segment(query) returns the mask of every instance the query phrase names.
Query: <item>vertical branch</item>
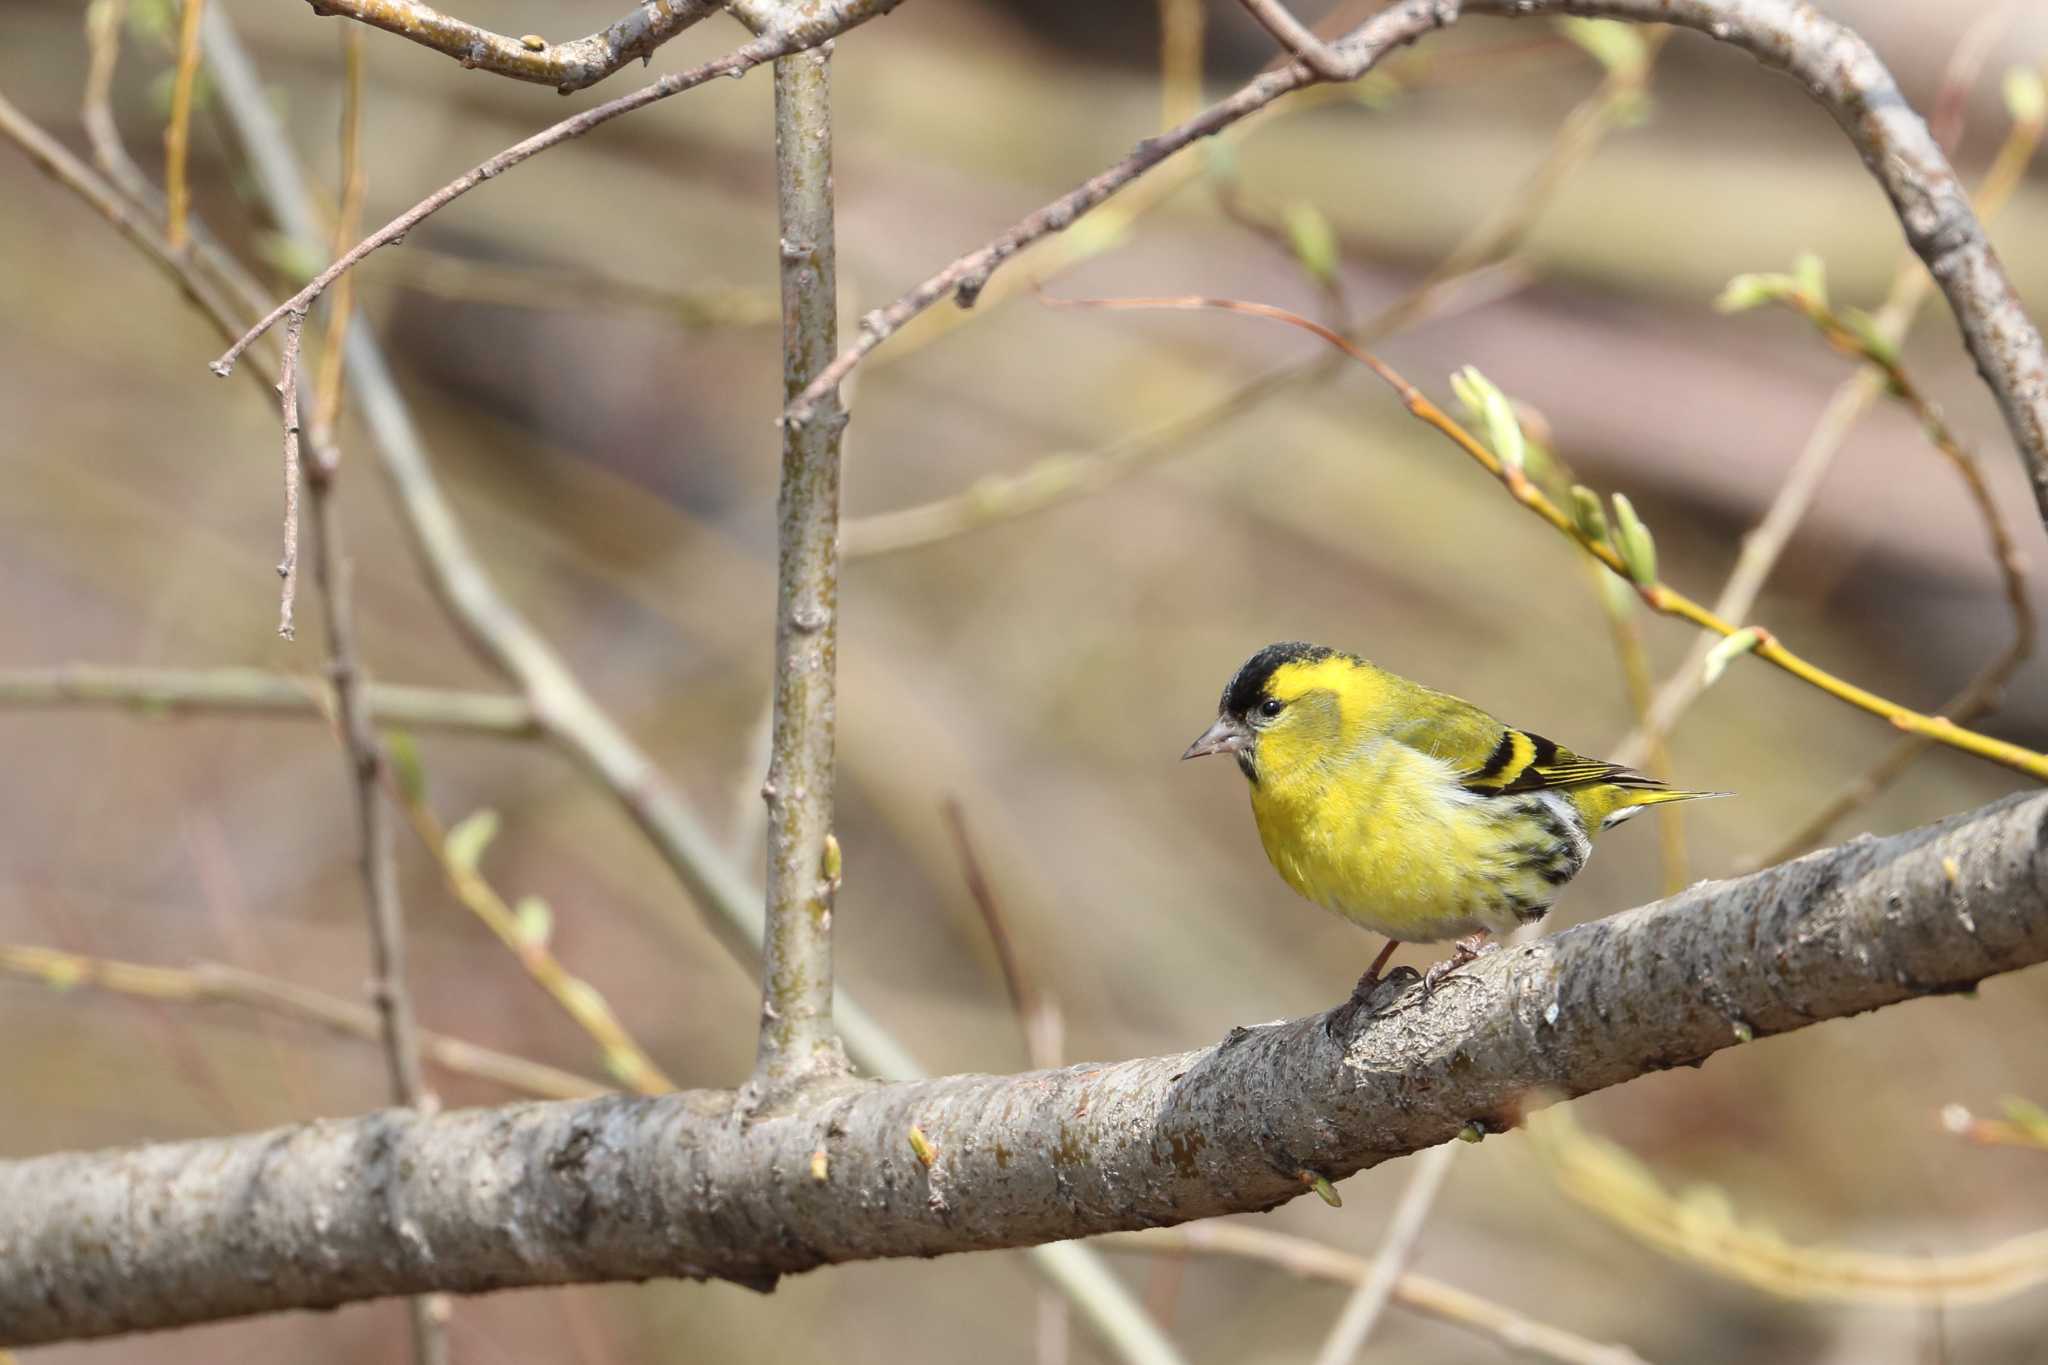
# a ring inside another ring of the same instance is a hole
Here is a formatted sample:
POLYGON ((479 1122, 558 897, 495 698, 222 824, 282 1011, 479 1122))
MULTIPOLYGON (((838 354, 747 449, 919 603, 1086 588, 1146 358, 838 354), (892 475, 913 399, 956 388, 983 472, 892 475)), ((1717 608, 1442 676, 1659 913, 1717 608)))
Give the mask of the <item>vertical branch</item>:
MULTIPOLYGON (((361 873, 368 901, 372 967, 371 991, 394 1102, 430 1113, 436 1105, 422 1078, 419 1034, 405 980, 405 949, 389 812, 378 791, 382 761, 364 692, 365 682, 357 655, 349 565, 343 547, 333 483, 338 467, 338 449, 320 432, 303 467, 312 515, 313 569, 325 609, 329 670, 354 801, 361 873)), ((447 1365, 446 1298, 419 1294, 409 1301, 415 1365, 447 1365)), ((298 353, 305 316, 295 312, 287 316, 280 384, 289 468, 299 437, 298 353)), ((393 1208, 392 1220, 403 1226, 403 1209, 393 1208)))
POLYGON ((200 37, 204 0, 182 0, 180 24, 178 62, 175 73, 169 121, 165 133, 166 164, 165 169, 167 210, 166 239, 173 254, 184 252, 188 239, 187 220, 190 200, 188 170, 191 114, 201 51, 200 37))
MULTIPOLYGON (((832 1021, 831 912, 839 875, 837 843, 832 834, 840 447, 846 416, 835 392, 803 416, 783 422, 775 676, 770 766, 763 793, 768 813, 767 921, 763 941, 763 998, 758 1069, 769 1076, 797 1076, 816 1067, 842 1065, 832 1021)), ((792 401, 831 360, 837 348, 829 47, 779 58, 774 65, 777 177, 785 394, 792 401)))

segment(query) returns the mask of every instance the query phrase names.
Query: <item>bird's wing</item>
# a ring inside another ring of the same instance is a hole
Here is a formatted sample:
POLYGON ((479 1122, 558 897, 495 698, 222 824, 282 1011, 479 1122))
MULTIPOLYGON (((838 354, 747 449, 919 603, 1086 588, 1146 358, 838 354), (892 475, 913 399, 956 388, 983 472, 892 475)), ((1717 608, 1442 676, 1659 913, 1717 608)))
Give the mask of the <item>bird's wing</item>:
POLYGON ((1492 748, 1480 762, 1461 773, 1459 782, 1469 790, 1488 795, 1506 795, 1600 783, 1629 787, 1653 788, 1664 785, 1650 776, 1614 763, 1583 757, 1537 734, 1502 725, 1492 748))

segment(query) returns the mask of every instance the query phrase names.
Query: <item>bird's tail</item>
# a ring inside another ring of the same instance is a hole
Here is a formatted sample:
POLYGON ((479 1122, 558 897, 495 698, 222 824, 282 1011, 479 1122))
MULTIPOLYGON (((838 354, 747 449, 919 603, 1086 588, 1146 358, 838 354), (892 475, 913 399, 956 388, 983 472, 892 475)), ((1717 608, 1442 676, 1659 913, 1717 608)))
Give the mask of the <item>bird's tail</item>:
POLYGON ((1611 809, 1602 814, 1597 822, 1598 828, 1605 829, 1621 823, 1647 807, 1673 802, 1726 797, 1734 794, 1726 791, 1702 791, 1617 785, 1612 788, 1611 809))

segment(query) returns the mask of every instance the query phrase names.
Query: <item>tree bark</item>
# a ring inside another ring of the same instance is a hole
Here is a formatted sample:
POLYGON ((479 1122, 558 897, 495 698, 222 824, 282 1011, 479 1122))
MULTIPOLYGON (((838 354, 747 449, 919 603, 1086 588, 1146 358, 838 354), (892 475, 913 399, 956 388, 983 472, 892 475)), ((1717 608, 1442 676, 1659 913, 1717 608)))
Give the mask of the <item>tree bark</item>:
POLYGON ((402 1109, 250 1135, 0 1163, 0 1344, 27 1345, 401 1294, 675 1276, 723 1278, 766 1288, 780 1275, 836 1262, 1008 1247, 1272 1207, 1304 1193, 1303 1171, 1338 1178, 1455 1136, 1510 1127, 1533 1092, 1575 1095, 1704 1058, 1738 1042, 1927 995, 1968 990, 1981 979, 2048 959, 2048 794, 2029 794, 1902 835, 1855 841, 1739 880, 1696 885, 1677 896, 1482 959, 1425 1000, 1417 989, 1383 992, 1371 1013, 1349 1009, 1243 1030, 1204 1051, 1004 1077, 965 1075, 907 1084, 828 1080, 767 1111, 747 1111, 727 1091, 533 1104, 424 1117, 402 1109))

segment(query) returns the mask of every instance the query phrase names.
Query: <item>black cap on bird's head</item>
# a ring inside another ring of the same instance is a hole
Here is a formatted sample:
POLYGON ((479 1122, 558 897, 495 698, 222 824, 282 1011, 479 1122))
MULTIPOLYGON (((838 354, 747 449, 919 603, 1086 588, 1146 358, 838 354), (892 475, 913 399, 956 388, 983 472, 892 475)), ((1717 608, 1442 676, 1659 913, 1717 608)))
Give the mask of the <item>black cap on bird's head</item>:
POLYGON ((1219 701, 1219 715, 1248 720, 1252 712, 1267 695, 1267 685, 1277 670, 1290 663, 1318 664, 1337 652, 1328 647, 1299 642, 1283 642, 1267 646, 1249 658, 1227 684, 1219 701))
POLYGON ((1233 753, 1246 776, 1256 783, 1257 775, 1253 751, 1254 744, 1253 715, 1269 696, 1268 685, 1277 669, 1292 663, 1318 663, 1336 653, 1328 647, 1294 641, 1272 644, 1254 654, 1239 669, 1226 686, 1219 701, 1217 720, 1183 753, 1183 760, 1218 753, 1233 753))

